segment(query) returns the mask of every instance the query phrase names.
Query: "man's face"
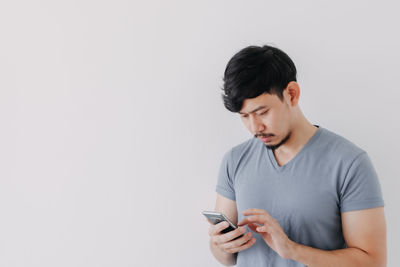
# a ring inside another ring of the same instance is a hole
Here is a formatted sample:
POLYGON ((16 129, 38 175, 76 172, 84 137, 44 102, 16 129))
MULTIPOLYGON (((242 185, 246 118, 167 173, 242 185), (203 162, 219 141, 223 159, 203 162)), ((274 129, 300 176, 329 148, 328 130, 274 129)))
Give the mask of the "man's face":
POLYGON ((268 148, 275 149, 286 142, 290 137, 291 132, 290 130, 291 120, 290 107, 287 101, 288 94, 285 89, 284 94, 285 98, 283 102, 279 99, 278 95, 265 93, 255 98, 247 99, 244 100, 240 113, 241 119, 250 132, 256 137, 260 139, 268 148))

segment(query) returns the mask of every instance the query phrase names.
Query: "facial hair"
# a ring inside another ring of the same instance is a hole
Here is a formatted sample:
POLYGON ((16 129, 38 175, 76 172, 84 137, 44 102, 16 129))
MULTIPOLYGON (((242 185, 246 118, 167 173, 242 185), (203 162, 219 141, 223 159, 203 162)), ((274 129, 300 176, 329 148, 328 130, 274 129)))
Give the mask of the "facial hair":
POLYGON ((270 149, 274 150, 278 148, 280 146, 288 141, 291 135, 291 132, 289 132, 286 136, 286 137, 281 140, 281 142, 275 145, 266 145, 267 148, 270 149))

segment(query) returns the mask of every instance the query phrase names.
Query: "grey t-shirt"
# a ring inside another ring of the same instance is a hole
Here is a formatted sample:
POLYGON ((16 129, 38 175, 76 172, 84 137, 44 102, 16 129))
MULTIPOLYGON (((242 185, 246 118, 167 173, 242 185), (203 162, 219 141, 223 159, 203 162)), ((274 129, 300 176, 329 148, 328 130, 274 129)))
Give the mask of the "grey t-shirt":
MULTIPOLYGON (((286 164, 282 166, 278 165, 272 150, 268 149, 263 142, 256 138, 252 138, 234 147, 225 154, 221 166, 216 189, 217 193, 232 200, 236 201, 239 221, 243 219, 242 211, 251 208, 264 209, 279 222, 282 228, 291 240, 304 245, 325 250, 341 249, 346 247, 341 225, 341 212, 346 212, 384 206, 382 195, 377 175, 367 153, 348 140, 326 129, 320 127, 298 154, 286 164)), ((305 266, 301 263, 291 260, 282 258, 267 245, 260 235, 255 234, 256 242, 251 248, 238 253, 237 266, 271 266, 275 267, 288 266, 305 266)))

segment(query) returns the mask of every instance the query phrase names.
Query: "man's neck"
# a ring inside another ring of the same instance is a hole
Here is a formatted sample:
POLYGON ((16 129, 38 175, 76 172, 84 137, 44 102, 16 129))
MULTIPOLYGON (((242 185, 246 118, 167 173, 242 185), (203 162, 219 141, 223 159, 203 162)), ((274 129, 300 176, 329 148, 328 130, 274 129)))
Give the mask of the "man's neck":
POLYGON ((300 124, 292 130, 290 138, 283 144, 273 151, 275 156, 290 160, 292 158, 305 146, 318 129, 318 128, 307 121, 304 123, 300 124))

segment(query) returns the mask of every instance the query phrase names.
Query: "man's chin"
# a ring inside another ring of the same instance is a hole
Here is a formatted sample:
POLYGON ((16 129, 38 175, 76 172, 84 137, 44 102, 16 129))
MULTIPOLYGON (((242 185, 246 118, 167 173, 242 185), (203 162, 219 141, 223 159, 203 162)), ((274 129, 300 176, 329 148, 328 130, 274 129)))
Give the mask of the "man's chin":
POLYGON ((275 150, 276 149, 282 145, 288 141, 286 140, 289 140, 291 133, 290 131, 285 138, 278 143, 276 144, 269 144, 265 143, 266 147, 269 149, 275 150))

